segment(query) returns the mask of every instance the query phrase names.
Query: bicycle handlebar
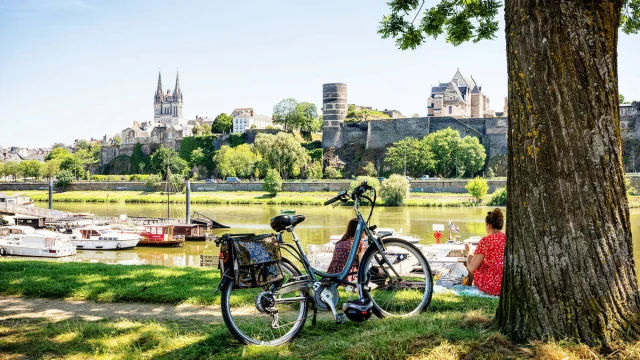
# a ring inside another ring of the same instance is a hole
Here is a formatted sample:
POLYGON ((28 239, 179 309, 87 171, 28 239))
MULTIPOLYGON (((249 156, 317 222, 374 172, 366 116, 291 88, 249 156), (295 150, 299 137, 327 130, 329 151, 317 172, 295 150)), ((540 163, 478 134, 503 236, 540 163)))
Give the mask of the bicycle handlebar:
POLYGON ((324 202, 324 205, 329 205, 334 203, 337 201, 341 200, 347 195, 347 191, 343 190, 344 191, 339 192, 338 195, 324 202))

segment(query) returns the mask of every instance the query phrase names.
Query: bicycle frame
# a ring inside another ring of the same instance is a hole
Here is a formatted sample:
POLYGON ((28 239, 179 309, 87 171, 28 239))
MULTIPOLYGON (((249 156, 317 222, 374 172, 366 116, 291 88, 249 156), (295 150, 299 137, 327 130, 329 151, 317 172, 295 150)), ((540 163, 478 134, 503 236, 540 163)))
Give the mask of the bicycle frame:
MULTIPOLYGON (((292 234, 296 247, 286 244, 285 247, 292 247, 297 254, 298 259, 302 264, 307 275, 311 279, 300 281, 295 281, 284 285, 277 291, 281 294, 299 290, 301 283, 313 286, 317 290, 316 286, 320 286, 317 277, 325 278, 333 280, 333 285, 346 284, 357 286, 359 297, 362 297, 363 290, 367 290, 364 283, 353 284, 343 280, 346 278, 354 264, 358 259, 357 254, 362 238, 363 233, 366 233, 368 241, 370 245, 375 244, 381 253, 385 251, 383 243, 373 235, 359 209, 359 199, 355 199, 354 208, 358 221, 354 241, 344 268, 340 273, 327 273, 319 270, 312 267, 307 258, 306 254, 294 229, 289 230, 292 234)), ((386 257, 383 257, 385 263, 395 272, 392 265, 386 257)))

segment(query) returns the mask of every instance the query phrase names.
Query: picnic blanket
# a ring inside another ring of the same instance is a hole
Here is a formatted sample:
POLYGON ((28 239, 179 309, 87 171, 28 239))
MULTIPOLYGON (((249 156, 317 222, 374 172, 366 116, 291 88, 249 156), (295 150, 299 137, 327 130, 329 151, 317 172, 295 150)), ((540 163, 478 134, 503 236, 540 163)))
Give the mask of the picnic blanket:
POLYGON ((436 284, 434 287, 434 293, 450 294, 454 294, 460 296, 469 296, 491 298, 498 299, 498 297, 496 296, 489 295, 481 291, 475 286, 454 285, 450 287, 441 286, 436 284))

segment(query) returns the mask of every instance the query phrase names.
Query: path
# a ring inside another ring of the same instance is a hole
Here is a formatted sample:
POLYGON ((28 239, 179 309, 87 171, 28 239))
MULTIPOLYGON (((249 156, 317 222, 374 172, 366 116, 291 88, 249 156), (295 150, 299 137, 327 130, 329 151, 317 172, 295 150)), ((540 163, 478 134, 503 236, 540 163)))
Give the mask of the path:
POLYGON ((0 296, 0 321, 22 319, 45 318, 51 321, 61 321, 73 318, 89 321, 95 321, 106 318, 122 318, 165 321, 182 320, 196 320, 208 323, 221 323, 222 319, 219 306, 171 305, 136 303, 100 303, 89 301, 78 301, 51 299, 39 299, 10 296, 0 296))

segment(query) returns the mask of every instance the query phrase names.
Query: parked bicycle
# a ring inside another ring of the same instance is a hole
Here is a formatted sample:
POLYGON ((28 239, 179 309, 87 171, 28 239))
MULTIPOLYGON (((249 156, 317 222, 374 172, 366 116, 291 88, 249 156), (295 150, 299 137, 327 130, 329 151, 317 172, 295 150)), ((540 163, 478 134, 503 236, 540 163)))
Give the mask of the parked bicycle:
POLYGON ((417 247, 406 241, 388 236, 375 237, 372 233, 377 227, 369 224, 377 195, 374 188, 364 182, 349 195, 346 190, 326 201, 325 205, 352 200, 358 223, 355 238, 344 269, 339 273, 328 273, 312 268, 294 228, 306 219, 303 215, 280 215, 273 218, 270 225, 277 234, 258 235, 248 234, 227 234, 215 241, 221 248, 220 256, 221 280, 219 287, 221 294, 221 305, 224 322, 234 337, 244 344, 279 345, 289 342, 302 330, 311 307, 315 324, 317 311, 331 311, 336 322, 343 323, 346 318, 359 322, 367 320, 372 313, 380 318, 413 316, 427 308, 431 300, 433 285, 430 267, 425 257, 417 247), (346 281, 354 264, 357 264, 360 241, 367 241, 368 247, 359 263, 356 283, 346 281), (366 221, 360 210, 359 205, 365 200, 372 206, 366 221), (285 243, 283 239, 283 232, 291 233, 294 245, 285 243), (341 295, 347 299, 342 307, 343 313, 338 310, 341 295), (282 257, 281 250, 286 251, 290 258, 282 257), (340 285, 344 285, 346 290, 337 290, 340 285))

